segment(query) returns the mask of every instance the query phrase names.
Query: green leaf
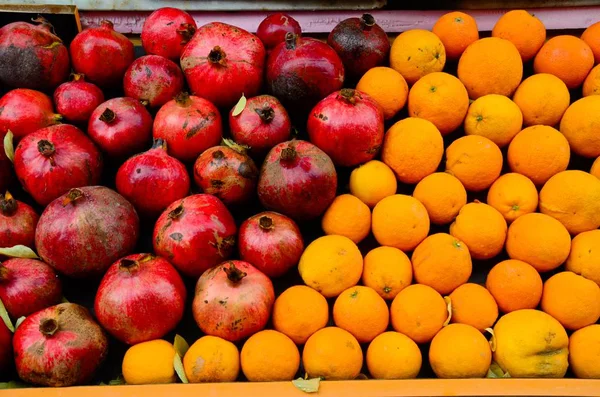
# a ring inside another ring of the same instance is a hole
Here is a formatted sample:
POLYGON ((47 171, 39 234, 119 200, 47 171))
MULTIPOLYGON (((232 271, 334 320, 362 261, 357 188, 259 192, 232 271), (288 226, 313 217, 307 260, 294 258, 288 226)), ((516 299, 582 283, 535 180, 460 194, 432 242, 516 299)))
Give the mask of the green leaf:
POLYGON ((18 381, 11 381, 7 382, 1 382, 0 385, 0 389, 8 389, 25 388, 30 386, 26 384, 18 381))
POLYGON ((13 325, 11 320, 1 299, 0 300, 0 316, 9 330, 14 333, 15 332, 15 328, 13 325))
POLYGON ((321 379, 317 378, 307 379, 299 378, 292 381, 293 385, 300 390, 306 393, 318 393, 321 379))
POLYGON ((190 383, 189 382, 186 376, 181 357, 179 354, 175 354, 174 357, 173 363, 175 371, 182 382, 183 383, 185 384, 190 383))
POLYGON ((27 317, 23 316, 19 318, 16 321, 15 326, 15 330, 17 329, 26 318, 27 317))
POLYGON ((187 341, 181 336, 177 334, 175 336, 174 343, 174 347, 176 351, 182 359, 184 357, 189 348, 189 345, 187 341))
POLYGON ((39 259, 36 253, 30 248, 26 246, 22 245, 17 245, 12 247, 0 248, 0 254, 9 257, 16 258, 39 259))
POLYGON ((490 366, 489 370, 488 368, 487 378, 510 378, 510 376, 508 372, 504 372, 500 366, 494 361, 490 366))
POLYGON ((61 303, 70 303, 64 295, 61 299, 61 303))
POLYGON ((110 381, 109 381, 108 385, 111 386, 122 385, 126 384, 126 383, 122 375, 119 375, 117 378, 110 381))
POLYGON ((247 100, 243 93, 242 96, 238 102, 233 109, 232 114, 233 117, 235 117, 242 113, 243 110, 245 109, 247 101, 247 100))
POLYGON ((14 136, 13 134, 9 129, 4 138, 4 143, 3 141, 4 149, 5 153, 8 159, 12 162, 14 162, 14 149, 13 142, 14 136))

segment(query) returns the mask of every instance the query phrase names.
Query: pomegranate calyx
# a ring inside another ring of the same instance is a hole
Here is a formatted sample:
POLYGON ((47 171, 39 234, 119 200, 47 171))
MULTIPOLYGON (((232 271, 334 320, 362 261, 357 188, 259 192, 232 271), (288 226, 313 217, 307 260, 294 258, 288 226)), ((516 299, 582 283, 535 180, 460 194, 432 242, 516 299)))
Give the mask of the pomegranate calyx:
POLYGON ((59 327, 58 323, 55 319, 51 319, 47 318, 45 319, 41 320, 39 329, 42 334, 47 337, 53 336, 59 329, 59 327))
POLYGON ((193 36, 196 30, 196 28, 192 25, 188 23, 182 23, 176 31, 182 38, 181 45, 186 44, 193 36))
POLYGON ((184 211, 184 207, 183 204, 179 204, 175 209, 170 212, 169 211, 168 217, 169 219, 173 219, 174 220, 179 218, 183 215, 184 211))
POLYGON ((13 215, 16 211, 18 206, 17 202, 9 192, 7 191, 4 196, 0 201, 0 211, 3 215, 8 216, 13 215))
POLYGON ((39 141, 38 142, 38 151, 45 157, 49 160, 51 165, 54 166, 56 165, 53 157, 55 153, 55 146, 50 142, 46 140, 41 140, 39 141))
POLYGON ((222 50, 220 46, 215 46, 210 52, 208 56, 208 61, 212 63, 212 64, 225 65, 226 61, 226 53, 222 50))
POLYGON ((100 27, 104 29, 113 30, 114 30, 114 25, 111 21, 107 20, 102 20, 100 23, 100 27))
POLYGON ((84 193, 81 189, 77 188, 70 189, 66 196, 63 200, 62 204, 65 206, 69 204, 74 203, 84 197, 84 193))
POLYGON ((356 90, 352 89, 345 88, 340 91, 340 95, 342 99, 353 105, 356 103, 356 99, 361 97, 360 96, 360 95, 356 90))
POLYGON ((371 14, 366 13, 364 14, 363 14, 361 18, 361 22, 363 26, 363 29, 366 30, 369 28, 370 28, 376 24, 375 19, 371 14))
POLYGON ((297 158, 297 153, 294 147, 290 146, 287 147, 281 151, 280 160, 283 162, 291 163, 292 162, 297 158))
POLYGON ((224 266, 223 270, 225 271, 229 280, 234 283, 239 283, 243 278, 247 276, 247 273, 242 271, 236 267, 234 263, 229 261, 228 265, 230 266, 224 266))
MULTIPOLYGON (((55 35, 55 31, 53 25, 46 19, 43 16, 39 15, 35 18, 32 18, 31 21, 35 23, 39 24, 40 27, 45 29, 55 35)), ((60 38, 57 39, 60 41, 60 38)))
POLYGON ((70 78, 71 81, 85 81, 85 75, 81 73, 71 73, 70 78))
POLYGON ((181 92, 175 96, 175 100, 177 104, 183 107, 188 107, 191 103, 191 101, 188 93, 186 92, 181 92))
POLYGON ((262 230, 267 231, 274 229, 273 219, 267 216, 261 216, 263 217, 259 218, 259 226, 262 230))
POLYGON ((127 259, 126 258, 121 260, 119 264, 119 269, 125 271, 126 271, 131 274, 135 272, 139 269, 139 262, 135 260, 127 259))
MULTIPOLYGON (((222 145, 234 150, 235 151, 240 154, 245 155, 250 148, 250 146, 236 143, 236 142, 230 139, 224 138, 222 140, 222 145)), ((217 153, 213 153, 213 157, 216 158, 215 155, 217 153)))
POLYGON ((10 270, 0 263, 0 282, 3 282, 9 279, 10 270))
POLYGON ((287 32, 285 36, 286 49, 291 50, 296 48, 297 44, 298 35, 297 35, 292 32, 287 32))
POLYGON ((254 110, 259 116, 261 119, 261 121, 267 124, 271 122, 274 118, 275 114, 274 110, 269 104, 265 103, 262 108, 258 108, 254 110))
POLYGON ((157 138, 153 140, 152 150, 153 149, 161 149, 165 151, 167 150, 167 143, 164 139, 160 138, 157 138))
POLYGON ((113 110, 109 109, 111 108, 106 108, 99 118, 99 120, 100 120, 106 123, 111 123, 116 120, 116 115, 113 110))

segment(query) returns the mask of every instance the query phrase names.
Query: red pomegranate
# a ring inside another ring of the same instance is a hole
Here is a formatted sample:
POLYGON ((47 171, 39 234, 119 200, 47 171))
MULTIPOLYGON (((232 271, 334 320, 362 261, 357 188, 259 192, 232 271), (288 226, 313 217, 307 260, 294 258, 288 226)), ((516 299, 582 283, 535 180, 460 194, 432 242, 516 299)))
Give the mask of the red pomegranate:
POLYGON ((0 373, 4 374, 12 367, 13 363, 13 358, 12 333, 3 321, 0 321, 0 373))
POLYGON ((288 15, 283 13, 276 13, 268 16, 259 24, 256 35, 263 43, 266 48, 270 50, 277 46, 279 43, 284 42, 286 33, 290 32, 300 36, 301 32, 301 26, 295 19, 288 15))
POLYGON ((247 219, 240 227, 238 247, 241 259, 250 263, 269 277, 279 277, 298 264, 304 249, 304 243, 300 230, 294 221, 284 215, 274 212, 262 212, 247 219))
POLYGON ((13 319, 17 319, 23 316, 28 316, 36 312, 60 303, 62 296, 62 283, 53 269, 43 262, 34 259, 14 258, 6 261, 0 264, 0 297, 7 311, 13 319))
POLYGON ((113 262, 133 251, 136 245, 139 233, 139 220, 134 208, 127 200, 111 189, 101 186, 90 186, 73 189, 47 206, 41 216, 36 230, 35 241, 39 256, 56 270, 68 276, 79 278, 102 275, 113 262))
POLYGON ((189 86, 193 94, 207 99, 219 107, 229 108, 236 104, 243 94, 248 97, 255 96, 261 88, 263 80, 264 65, 266 52, 263 44, 256 36, 240 28, 220 22, 213 22, 199 28, 184 49, 181 56, 181 66, 185 74, 189 86))
POLYGON ((124 79, 124 91, 126 96, 132 98, 149 103, 149 107, 159 107, 171 100, 182 91, 184 80, 183 74, 179 66, 172 61, 164 57, 156 55, 147 55, 137 59, 130 65, 125 74, 124 79))
POLYGON ((44 128, 26 136, 16 148, 14 161, 15 171, 22 185, 39 204, 45 206, 72 188, 97 184, 100 180, 102 168, 102 156, 92 141, 74 126, 64 124, 44 128))
POLYGON ((69 54, 67 49, 60 38, 53 34, 53 27, 44 19, 39 17, 33 21, 40 24, 36 26, 25 22, 14 22, 0 28, 0 83, 7 86, 23 88, 30 88, 43 90, 52 89, 67 79, 70 71, 69 54))
POLYGON ((121 341, 131 345, 150 340, 161 338, 174 329, 183 317, 186 297, 186 289, 180 275, 170 263, 165 259, 148 254, 133 254, 117 261, 108 269, 101 282, 95 299, 94 310, 99 322, 112 336, 121 341))
POLYGON ((235 342, 252 335, 265 327, 270 317, 275 296, 271 280, 264 274, 247 262, 235 260, 225 262, 206 271, 199 279, 196 286, 195 295, 192 308, 195 321, 205 334, 217 336, 230 341, 235 342))
POLYGON ((199 156, 194 166, 194 179, 197 185, 201 188, 203 192, 217 197, 227 205, 238 205, 249 201, 255 193, 258 176, 258 170, 253 160, 244 153, 244 149, 239 147, 239 145, 232 145, 232 147, 222 146, 218 146, 208 149, 199 156))
POLYGON ((62 84, 54 91, 54 100, 58 112, 62 115, 69 121, 73 123, 87 123, 93 111, 105 100, 102 90, 97 86, 84 80, 84 75, 80 74, 73 74, 73 80, 62 84))
POLYGON ((145 53, 163 56, 175 62, 179 62, 180 57, 184 47, 192 37, 196 30, 196 24, 193 18, 186 12, 177 8, 166 7, 155 10, 147 17, 142 28, 141 39, 145 53))
POLYGON ((151 140, 153 119, 151 115, 145 107, 136 99, 124 97, 110 99, 97 107, 92 113, 88 123, 88 136, 106 153, 112 157, 123 158, 142 151, 151 140))
POLYGON ((78 34, 70 44, 70 55, 75 72, 84 74, 88 80, 102 87, 108 87, 119 86, 127 69, 134 59, 134 47, 132 42, 125 36, 115 31, 112 22, 103 20, 99 27, 89 28, 78 34))
POLYGON ((155 218, 173 202, 187 196, 190 189, 190 178, 184 165, 178 160, 168 155, 166 142, 161 139, 156 139, 152 148, 146 152, 134 156, 129 159, 119 168, 116 178, 116 185, 117 191, 132 203, 140 215, 155 218))
POLYGON ((184 162, 194 162, 203 151, 220 143, 223 135, 221 117, 217 108, 206 99, 182 93, 162 106, 156 115, 153 126, 153 138, 161 138, 167 142, 168 150, 171 155, 184 162))
POLYGON ((4 145, 2 140, 0 138, 0 192, 6 191, 12 183, 14 179, 14 174, 12 166, 12 162, 8 158, 5 153, 4 145))
POLYGON ((248 99, 245 107, 240 114, 233 116, 233 109, 229 115, 229 123, 232 136, 238 144, 245 145, 250 147, 250 154, 259 158, 265 156, 271 148, 280 143, 290 139, 291 133, 291 122, 287 112, 276 97, 268 95, 261 95, 248 99))
POLYGON ((8 191, 4 195, 0 192, 0 229, 3 233, 0 233, 0 247, 12 247, 18 245, 24 245, 33 248, 35 235, 36 226, 39 220, 39 216, 32 207, 27 204, 16 200, 8 191))
POLYGON ((307 129, 311 142, 328 154, 336 165, 349 167, 364 163, 375 158, 383 142, 384 134, 384 117, 380 106, 368 95, 353 89, 342 89, 341 91, 331 94, 316 105, 309 115, 307 129))
POLYGON ((310 220, 319 216, 326 210, 335 198, 337 187, 337 174, 334 166, 329 156, 316 146, 308 142, 300 140, 292 140, 277 145, 269 153, 264 162, 260 173, 258 185, 258 195, 262 205, 268 209, 282 213, 298 221, 310 220))
POLYGON ((17 329, 14 335, 13 341, 15 361, 18 375, 23 381, 41 386, 58 387, 84 384, 90 381, 106 357, 108 350, 108 340, 102 329, 92 318, 87 309, 79 305, 71 303, 63 303, 43 310, 27 317, 17 329))
POLYGON ((180 272, 189 277, 199 277, 204 271, 230 257, 233 252, 237 229, 233 217, 222 202, 214 196, 206 194, 196 194, 174 202, 162 213, 155 225, 153 236, 154 249, 157 254, 168 259, 180 272))
POLYGON ((369 14, 365 14, 360 18, 351 18, 344 20, 337 25, 328 36, 328 44, 335 50, 342 60, 347 77, 354 80, 358 80, 365 72, 374 67, 382 65, 387 61, 390 49, 390 44, 389 39, 386 33, 375 21, 374 17, 369 14))
POLYGON ((0 139, 3 139, 6 134, 9 130, 13 133, 16 140, 20 140, 27 135, 45 127, 53 125, 58 123, 62 120, 62 116, 54 113, 52 102, 50 98, 41 92, 29 89, 17 89, 10 91, 0 98, 0 139))

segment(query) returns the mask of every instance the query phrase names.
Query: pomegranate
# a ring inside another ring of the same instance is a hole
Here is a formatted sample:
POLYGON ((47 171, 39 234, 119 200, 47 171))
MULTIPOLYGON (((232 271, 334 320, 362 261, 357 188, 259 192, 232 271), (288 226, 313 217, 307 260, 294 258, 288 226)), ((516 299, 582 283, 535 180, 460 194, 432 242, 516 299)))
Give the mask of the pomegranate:
POLYGON ((256 34, 269 51, 285 40, 285 35, 289 32, 297 35, 301 35, 301 26, 295 19, 288 15, 283 13, 277 13, 267 16, 259 25, 256 34))
POLYGON ((0 192, 6 191, 12 183, 14 179, 14 175, 12 166, 12 162, 9 160, 5 153, 4 145, 2 140, 0 140, 0 192))
POLYGON ((62 42, 60 38, 53 34, 53 27, 44 19, 39 17, 33 21, 40 24, 36 26, 25 22, 14 22, 0 28, 0 84, 9 86, 23 88, 30 88, 43 90, 52 89, 67 79, 70 70, 68 50, 62 42))
POLYGON ((237 143, 250 147, 250 154, 258 158, 263 157, 267 154, 269 150, 277 144, 290 139, 291 133, 291 122, 287 112, 276 97, 268 95, 261 95, 248 99, 245 107, 241 113, 233 117, 233 109, 229 115, 229 123, 232 136, 237 143))
POLYGON ((75 72, 84 74, 89 81, 102 87, 111 87, 120 85, 127 69, 134 59, 134 45, 127 37, 115 31, 112 22, 103 20, 99 27, 89 28, 79 33, 70 44, 70 55, 75 72))
POLYGON ((144 50, 146 54, 159 55, 178 63, 184 47, 194 34, 196 30, 196 24, 193 18, 186 12, 177 8, 165 7, 156 10, 147 17, 142 28, 141 39, 144 50))
POLYGON ((383 142, 384 134, 384 116, 379 104, 366 94, 352 89, 342 89, 341 91, 333 93, 318 103, 311 112, 308 120, 307 129, 311 142, 328 154, 336 165, 350 167, 372 160, 377 154, 383 142))
POLYGON ((14 335, 13 341, 15 361, 18 374, 23 381, 37 385, 54 387, 80 385, 89 382, 106 357, 108 350, 108 340, 102 329, 92 318, 87 309, 79 305, 71 303, 63 303, 40 311, 27 317, 17 329, 14 335))
POLYGON ((0 233, 0 247, 12 247, 18 245, 24 245, 33 248, 34 246, 35 231, 39 216, 32 207, 25 203, 15 200, 9 192, 3 195, 0 192, 0 229, 3 233, 0 233))
POLYGON ((36 312, 46 308, 60 303, 62 296, 62 285, 60 280, 54 270, 46 264, 38 260, 30 259, 14 258, 6 261, 0 265, 0 298, 11 317, 17 319, 23 316, 28 316, 36 312))
POLYGON ((13 363, 12 332, 8 328, 4 322, 0 320, 0 373, 4 374, 12 367, 13 363))
POLYGON ((83 74, 73 74, 73 80, 62 84, 54 91, 54 100, 58 112, 64 116, 67 120, 73 123, 87 123, 92 113, 104 100, 104 95, 101 89, 90 82, 86 82, 83 74))
POLYGON ((358 80, 365 72, 374 67, 382 65, 387 61, 390 49, 390 44, 389 39, 386 33, 375 21, 374 17, 369 14, 363 14, 361 18, 350 18, 342 21, 332 30, 328 37, 327 43, 335 50, 342 60, 347 77, 354 80, 358 80))
POLYGON ((102 156, 92 141, 77 128, 67 124, 53 126, 41 129, 25 137, 16 148, 15 153, 14 164, 16 173, 23 186, 38 203, 45 206, 72 188, 97 184, 100 180, 102 168, 102 156))
POLYGON ((136 247, 139 231, 139 220, 133 206, 120 195, 107 187, 99 186, 90 186, 72 189, 66 194, 51 203, 42 213, 36 230, 35 241, 39 256, 56 270, 68 276, 80 278, 102 275, 111 264, 119 258, 130 253, 136 247))
POLYGON ((62 119, 62 116, 54 113, 51 99, 46 95, 38 91, 27 89, 16 89, 10 91, 0 98, 0 139, 3 139, 6 134, 9 130, 13 133, 16 140, 20 140, 27 135, 39 129, 59 123, 62 119))
POLYGON ((190 189, 190 180, 187 170, 181 162, 167 154, 167 143, 161 139, 156 139, 151 150, 132 157, 125 162, 118 170, 116 178, 116 185, 117 191, 130 201, 141 215, 151 218, 155 218, 173 202, 187 196, 190 189))
POLYGON ((300 230, 294 221, 284 215, 274 212, 263 212, 249 218, 241 225, 239 233, 239 251, 241 259, 250 263, 269 277, 280 277, 293 267, 297 265, 304 250, 304 243, 300 230))
POLYGON ((102 150, 110 156, 119 158, 126 157, 139 152, 146 148, 151 139, 153 122, 151 114, 140 102, 132 98, 112 98, 97 107, 92 113, 88 123, 88 135, 102 150))
POLYGON ((265 327, 270 317, 275 296, 271 280, 264 274, 247 262, 235 260, 225 262, 206 271, 199 279, 196 286, 195 295, 192 308, 195 321, 205 334, 216 336, 234 342, 252 335, 265 327))
POLYGON ((243 94, 248 97, 255 96, 261 88, 263 80, 264 65, 266 52, 263 44, 256 36, 240 28, 220 22, 213 22, 200 27, 183 50, 181 57, 181 66, 185 74, 189 86, 193 94, 207 99, 219 107, 229 108, 236 104, 243 94))
POLYGON ((180 275, 170 263, 165 259, 148 254, 134 254, 119 260, 108 269, 101 282, 95 299, 94 310, 100 324, 114 337, 123 342, 131 345, 150 340, 161 338, 176 327, 183 317, 186 295, 186 289, 180 275))
POLYGON ((194 162, 203 151, 220 143, 223 135, 221 117, 217 108, 206 99, 182 93, 162 106, 156 115, 153 126, 153 137, 163 139, 167 142, 169 154, 184 162, 194 162))
POLYGON ((153 236, 154 249, 157 254, 168 259, 180 272, 187 276, 198 277, 206 270, 229 258, 233 251, 235 244, 235 237, 237 230, 233 217, 222 202, 214 196, 206 194, 196 194, 174 202, 162 213, 155 225, 153 236))
POLYGON ((316 146, 308 142, 300 140, 292 140, 277 145, 269 153, 264 162, 260 173, 258 185, 258 196, 264 207, 285 214, 298 221, 312 219, 321 215, 329 206, 335 198, 337 186, 337 174, 334 166, 329 156, 316 146))
POLYGON ((126 96, 148 103, 150 107, 159 107, 171 100, 182 90, 184 83, 184 79, 183 74, 179 66, 172 61, 164 57, 156 55, 147 55, 137 59, 130 65, 125 74, 124 79, 124 91, 126 96))

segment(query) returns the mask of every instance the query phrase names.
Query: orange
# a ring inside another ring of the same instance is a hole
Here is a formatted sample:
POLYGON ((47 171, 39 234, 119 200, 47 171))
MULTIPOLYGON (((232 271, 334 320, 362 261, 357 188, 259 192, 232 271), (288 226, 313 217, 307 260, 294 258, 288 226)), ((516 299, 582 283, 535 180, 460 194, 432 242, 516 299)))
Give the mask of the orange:
POLYGON ((489 188, 500 175, 502 169, 503 157, 499 147, 493 142, 487 138, 475 135, 460 137, 450 145, 446 150, 446 171, 458 178, 468 191, 478 192, 489 188))
POLYGON ((393 195, 382 200, 374 207, 372 218, 372 230, 375 237, 379 244, 394 247, 404 251, 411 251, 428 235, 429 231, 430 223, 426 208, 416 199, 410 196, 404 195, 393 195))
POLYGON ((152 340, 129 347, 125 354, 122 364, 122 373, 126 383, 132 385, 175 383, 177 378, 174 369, 173 363, 176 353, 174 346, 169 342, 162 340, 152 340))
POLYGON ((539 272, 544 272, 552 270, 563 264, 569 254, 571 246, 571 241, 569 233, 565 227, 557 220, 547 215, 538 213, 530 213, 520 217, 513 222, 508 229, 506 245, 506 251, 511 259, 517 259, 530 264, 539 272))
POLYGON ((238 376, 240 368, 240 357, 238 349, 233 343, 218 337, 212 336, 203 336, 194 343, 188 350, 183 359, 183 363, 186 376, 190 383, 211 382, 232 382, 236 380, 238 376))
POLYGON ((349 332, 361 343, 366 343, 370 342, 378 335, 384 332, 387 328, 389 324, 389 311, 386 302, 376 291, 371 288, 363 286, 356 286, 346 290, 339 295, 336 300, 333 307, 333 316, 335 325, 349 332))
POLYGON ((570 367, 577 378, 594 379, 600 379, 600 368, 597 364, 600 360, 600 325, 596 324, 581 329, 573 333, 569 340, 569 359, 570 367))
POLYGON ((362 76, 357 85, 356 89, 367 94, 381 106, 385 119, 392 119, 406 104, 409 90, 407 82, 401 74, 392 68, 382 67, 375 67, 369 70, 362 76))
POLYGON ((467 193, 464 187, 458 178, 446 172, 438 172, 430 175, 421 180, 414 189, 413 196, 423 204, 427 210, 431 222, 435 224, 442 225, 450 223, 456 216, 460 210, 467 202, 467 193))
POLYGON ((397 248, 383 246, 372 250, 364 257, 364 265, 362 277, 362 281, 364 285, 373 289, 383 298, 387 300, 391 300, 403 289, 410 285, 412 281, 412 265, 407 255, 397 248))
POLYGON ((544 43, 546 39, 546 30, 544 24, 535 16, 524 10, 512 10, 501 16, 495 25, 492 31, 492 36, 508 40, 513 43, 519 52, 523 61, 526 62, 533 59, 544 43))
POLYGON ((304 368, 309 378, 321 377, 327 380, 351 380, 356 378, 360 373, 363 363, 363 355, 362 350, 358 342, 349 332, 337 327, 327 327, 318 331, 309 338, 303 350, 302 360, 304 368))
POLYGON ((282 333, 274 330, 263 330, 251 336, 244 344, 242 348, 240 358, 242 371, 248 380, 254 382, 290 381, 294 379, 299 368, 300 360, 300 355, 298 349, 292 340, 282 333))
POLYGON ((496 256, 502 251, 506 239, 507 229, 507 224, 501 213, 492 206, 476 201, 465 205, 460 211, 455 221, 450 225, 450 234, 465 243, 471 255, 474 259, 488 259, 496 256))
POLYGON ((350 194, 345 194, 336 197, 324 214, 322 220, 322 228, 326 235, 339 235, 347 237, 357 244, 365 238, 370 233, 371 219, 371 212, 368 206, 356 197, 350 194))
POLYGON ((453 291, 449 297, 451 302, 452 314, 451 322, 455 323, 466 324, 474 327, 482 332, 487 328, 492 327, 498 316, 498 306, 490 292, 485 288, 477 284, 469 283, 460 286, 453 291))
POLYGON ((570 254, 566 262, 566 269, 595 282, 600 286, 600 229, 579 233, 572 241, 570 254))
POLYGON ((527 263, 519 260, 505 260, 494 266, 487 275, 486 286, 494 298, 500 310, 505 313, 523 309, 535 309, 538 305, 542 296, 543 285, 541 277, 535 268, 527 263))
POLYGON ((390 66, 401 74, 410 86, 422 77, 430 73, 443 71, 446 59, 446 54, 444 46, 439 38, 434 34, 429 31, 420 29, 412 29, 404 32, 397 36, 391 47, 390 54, 390 66))
POLYGON ((416 378, 421 368, 422 362, 422 357, 421 352, 417 344, 405 335, 394 331, 390 331, 381 334, 374 339, 369 345, 366 355, 366 362, 369 372, 374 379, 411 379, 416 378))
POLYGON ((584 97, 592 95, 600 95, 600 65, 596 65, 590 72, 583 83, 583 87, 582 92, 584 97))
POLYGON ((455 11, 443 15, 437 20, 432 29, 433 33, 439 37, 445 47, 447 60, 458 60, 466 48, 472 43, 479 39, 479 33, 476 21, 472 16, 462 12, 455 11))
POLYGON ((276 330, 288 336, 295 344, 304 344, 309 337, 314 333, 327 325, 329 318, 329 308, 326 299, 317 291, 309 287, 301 285, 295 285, 285 290, 275 301, 272 314, 273 326, 276 330))
POLYGON ((383 162, 376 160, 372 160, 356 168, 351 172, 349 184, 350 193, 372 208, 381 200, 396 193, 397 187, 397 181, 394 172, 383 162))
POLYGON ((512 95, 520 83, 523 75, 523 64, 518 50, 510 41, 499 38, 490 37, 476 41, 467 47, 459 61, 457 75, 466 87, 470 98, 475 99, 488 94, 496 94, 508 96, 512 95))
POLYGON ((525 214, 535 212, 538 205, 538 192, 534 184, 530 179, 523 175, 515 173, 507 173, 498 178, 490 188, 487 197, 487 203, 499 211, 509 224, 519 217, 525 214))
POLYGON ((590 173, 598 178, 600 178, 600 157, 598 157, 594 162, 590 170, 590 173))
POLYGON ((600 228, 600 180, 587 172, 576 170, 569 170, 557 174, 548 180, 540 192, 539 199, 540 212, 551 216, 561 222, 571 234, 576 235, 583 232, 600 228))
POLYGON ((529 77, 523 81, 516 91, 513 97, 514 102, 518 105, 523 115, 523 121, 526 126, 537 125, 543 125, 554 126, 559 123, 564 113, 570 104, 570 94, 568 89, 564 82, 554 75, 546 73, 541 73, 529 77))
POLYGON ((417 117, 431 121, 439 130, 442 135, 446 135, 457 129, 463 122, 469 106, 469 98, 466 89, 459 79, 447 73, 439 72, 435 72, 425 76, 415 83, 410 90, 408 100, 408 107, 409 115, 413 117, 417 117), (450 102, 453 106, 448 106, 450 102))
POLYGON ((409 117, 394 124, 387 132, 384 141, 382 151, 382 161, 392 169, 402 183, 414 184, 436 171, 441 161, 444 150, 444 145, 442 135, 435 125, 429 121, 419 118, 409 117))
POLYGON ((595 63, 600 63, 600 21, 589 26, 582 34, 581 39, 587 43, 590 47, 594 55, 595 63))
POLYGON ((544 284, 541 306, 542 310, 555 318, 568 330, 577 330, 586 326, 596 323, 600 317, 600 287, 594 282, 574 273, 569 271, 556 274, 547 280, 544 284))
POLYGON ((552 176, 562 171, 566 170, 570 159, 570 150, 568 141, 560 132, 549 126, 538 125, 526 128, 515 137, 509 146, 508 151, 507 158, 510 168, 513 172, 521 174, 527 177, 536 185, 542 185, 552 176))
POLYGON ((594 56, 590 47, 582 40, 577 37, 569 35, 560 35, 552 38, 544 44, 536 56, 534 62, 534 69, 535 73, 547 73, 552 74, 561 79, 569 89, 579 88, 594 65, 594 56))
POLYGON ((566 111, 560 123, 560 130, 567 139, 573 152, 582 156, 589 158, 594 158, 600 156, 600 135, 598 132, 598 126, 600 123, 600 96, 596 95, 586 97, 582 98, 572 104, 566 111))
POLYGON ((450 324, 438 332, 432 340, 429 352, 429 362, 434 372, 438 378, 452 379, 453 378, 482 378, 486 376, 492 360, 492 353, 490 345, 488 341, 479 330, 469 325, 463 324, 450 324))
POLYGON ((509 144, 514 137, 521 131, 523 122, 523 116, 519 107, 509 98, 502 95, 491 94, 482 96, 474 101, 469 108, 465 120, 464 127, 466 135, 478 135, 488 138, 500 147, 504 147, 509 144))

